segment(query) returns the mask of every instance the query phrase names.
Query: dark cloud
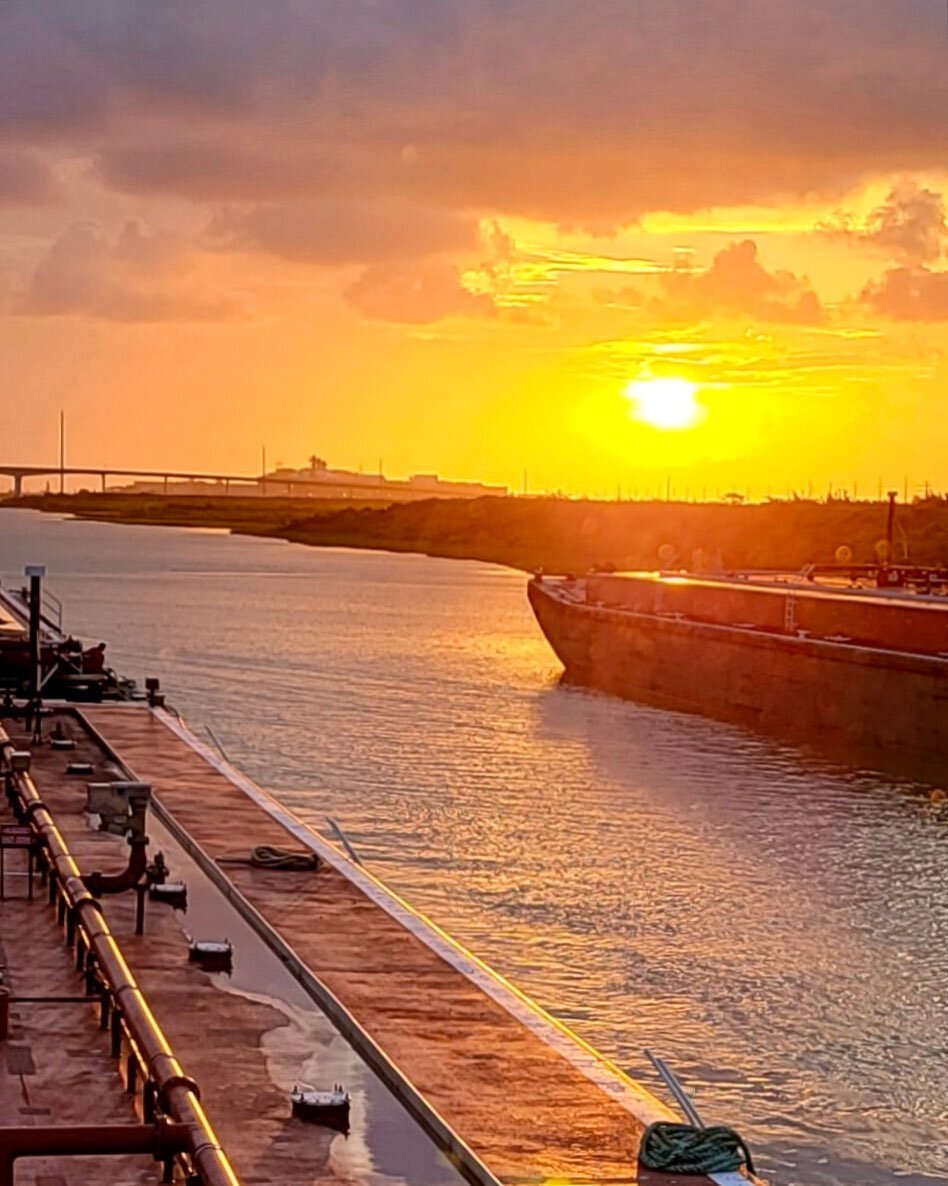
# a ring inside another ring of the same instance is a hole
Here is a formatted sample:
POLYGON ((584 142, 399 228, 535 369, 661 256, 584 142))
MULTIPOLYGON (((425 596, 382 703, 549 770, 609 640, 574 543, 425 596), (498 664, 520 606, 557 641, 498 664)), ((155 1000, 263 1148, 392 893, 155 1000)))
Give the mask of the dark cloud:
POLYGON ((654 208, 684 210, 805 193, 841 194, 869 175, 943 167, 948 157, 948 72, 944 68, 943 16, 929 0, 881 4, 850 0, 590 0, 579 8, 570 0, 288 0, 145 4, 118 0, 37 0, 36 4, 0 5, 0 127, 8 139, 54 138, 95 154, 108 184, 131 191, 264 202, 378 195, 457 209, 528 215, 603 229, 654 208))
POLYGON ((446 252, 468 252, 478 244, 478 226, 476 220, 444 210, 423 208, 403 202, 382 199, 372 202, 328 199, 316 202, 258 206, 247 209, 222 211, 215 217, 209 229, 210 241, 221 247, 260 249, 292 261, 337 265, 378 262, 420 257, 446 252))
POLYGON ((30 152, 14 151, 0 151, 0 204, 40 205, 53 202, 61 196, 60 187, 53 173, 45 162, 30 152))
POLYGON ((66 228, 40 260, 23 291, 14 292, 10 304, 13 313, 29 316, 81 315, 119 322, 145 322, 230 320, 244 315, 239 303, 232 298, 205 293, 186 284, 180 276, 184 247, 176 238, 152 231, 135 221, 128 221, 116 235, 111 235, 99 224, 91 220, 79 220, 66 228))
POLYGON ((873 210, 862 225, 842 214, 820 228, 823 233, 878 249, 910 265, 929 263, 939 259, 948 245, 948 215, 942 193, 906 181, 891 191, 885 202, 873 210))
POLYGON ((731 244, 716 255, 710 267, 701 273, 678 270, 667 273, 660 279, 665 294, 651 305, 652 311, 667 319, 697 321, 717 316, 746 317, 763 322, 816 323, 823 319, 823 311, 818 298, 806 281, 787 271, 770 272, 760 263, 756 243, 748 240, 731 244))
POLYGON ((496 309, 488 296, 469 292, 462 284, 457 269, 448 265, 429 262, 406 266, 386 264, 366 268, 358 279, 346 289, 345 295, 352 305, 365 315, 373 319, 415 324, 428 323, 452 316, 491 316, 496 309))
POLYGON ((98 156, 98 166, 105 182, 114 188, 131 194, 180 196, 197 200, 304 200, 328 192, 355 188, 352 183, 346 184, 337 149, 324 154, 301 146, 294 153, 276 141, 270 145, 254 143, 226 143, 220 139, 179 132, 169 137, 163 132, 156 133, 145 143, 130 143, 123 139, 102 149, 98 156))
POLYGON ((861 301, 877 313, 896 320, 931 321, 948 320, 948 271, 935 271, 922 266, 889 269, 881 279, 867 286, 861 295, 861 301))

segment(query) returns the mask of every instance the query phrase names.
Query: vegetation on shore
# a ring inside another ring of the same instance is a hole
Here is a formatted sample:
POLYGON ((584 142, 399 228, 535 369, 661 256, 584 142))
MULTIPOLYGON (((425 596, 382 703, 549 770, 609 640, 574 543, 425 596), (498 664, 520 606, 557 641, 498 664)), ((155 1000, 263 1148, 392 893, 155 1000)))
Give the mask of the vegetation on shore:
MULTIPOLYGON (((839 546, 849 546, 854 562, 873 562, 877 543, 885 536, 887 507, 877 502, 795 500, 748 505, 660 502, 601 502, 547 498, 437 499, 390 505, 331 500, 275 498, 159 496, 85 493, 65 496, 48 494, 11 499, 2 504, 122 523, 211 527, 279 538, 310 545, 380 549, 495 562, 528 571, 583 572, 594 566, 653 569, 661 561, 689 566, 699 551, 733 568, 799 567, 809 562, 831 563, 839 546)), ((948 564, 948 501, 934 498, 897 508, 894 557, 924 564, 948 564)))

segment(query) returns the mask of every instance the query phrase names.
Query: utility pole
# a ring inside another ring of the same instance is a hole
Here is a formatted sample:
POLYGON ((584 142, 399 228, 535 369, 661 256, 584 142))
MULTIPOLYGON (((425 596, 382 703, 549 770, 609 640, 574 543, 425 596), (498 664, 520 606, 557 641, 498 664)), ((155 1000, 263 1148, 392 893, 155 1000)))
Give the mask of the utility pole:
POLYGON ((266 449, 265 445, 261 447, 261 490, 261 494, 266 494, 266 449))
POLYGON ((892 553, 894 532, 895 510, 897 491, 891 489, 888 493, 888 508, 886 538, 886 549, 885 568, 892 562, 892 553))
POLYGON ((60 431, 59 435, 60 453, 60 495, 64 494, 65 446, 65 427, 64 412, 61 408, 60 413, 60 431))

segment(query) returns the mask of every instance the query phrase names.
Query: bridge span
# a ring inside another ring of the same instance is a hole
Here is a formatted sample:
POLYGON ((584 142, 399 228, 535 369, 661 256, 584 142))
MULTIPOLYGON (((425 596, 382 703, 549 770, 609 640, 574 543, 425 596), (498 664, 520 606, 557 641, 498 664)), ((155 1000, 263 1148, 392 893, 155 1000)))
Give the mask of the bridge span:
MULTIPOLYGON (((393 482, 382 481, 344 481, 294 476, 256 475, 242 475, 170 470, 146 470, 91 467, 0 464, 0 475, 12 479, 14 497, 22 497, 24 479, 42 477, 59 477, 61 492, 67 476, 84 476, 98 479, 102 493, 106 492, 109 477, 162 481, 164 494, 170 493, 168 484, 176 482, 204 482, 222 485, 226 494, 232 486, 252 488, 262 495, 274 493, 298 494, 304 496, 315 488, 336 491, 340 498, 359 496, 367 498, 373 495, 380 500, 391 501, 404 496, 393 482)), ((413 492, 407 497, 419 497, 419 492, 413 492)))

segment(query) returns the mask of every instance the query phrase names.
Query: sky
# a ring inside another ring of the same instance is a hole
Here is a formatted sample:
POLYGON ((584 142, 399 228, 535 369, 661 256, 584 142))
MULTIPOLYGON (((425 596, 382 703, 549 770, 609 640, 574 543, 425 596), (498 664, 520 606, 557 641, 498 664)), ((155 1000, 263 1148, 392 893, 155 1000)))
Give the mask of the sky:
POLYGON ((612 497, 668 492, 696 498, 738 489, 754 497, 799 492, 948 489, 948 13, 940 0, 407 0, 13 0, 0 6, 0 463, 55 461, 63 409, 70 463, 257 473, 262 461, 302 466, 314 452, 338 467, 500 482, 512 488, 612 497))

